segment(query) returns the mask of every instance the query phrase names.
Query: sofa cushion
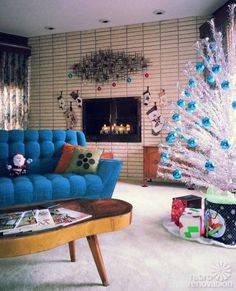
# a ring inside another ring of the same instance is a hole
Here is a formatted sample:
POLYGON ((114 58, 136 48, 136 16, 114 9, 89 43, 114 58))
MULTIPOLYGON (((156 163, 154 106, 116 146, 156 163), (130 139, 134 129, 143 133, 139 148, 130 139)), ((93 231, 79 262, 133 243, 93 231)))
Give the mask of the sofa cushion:
POLYGON ((74 145, 69 144, 65 143, 67 144, 64 144, 62 154, 54 172, 57 173, 64 173, 69 166, 72 158, 75 147, 74 145))
MULTIPOLYGON (((62 173, 66 172, 66 171, 70 165, 71 160, 73 155, 74 150, 77 148, 81 148, 81 146, 80 146, 69 144, 65 143, 67 144, 64 144, 62 154, 54 172, 57 173, 62 173)), ((106 153, 105 154, 104 149, 100 149, 104 152, 101 155, 101 159, 110 159, 111 157, 111 153, 106 153)), ((85 146, 87 147, 82 147, 82 149, 97 149, 97 147, 95 146, 85 146)))
POLYGON ((101 192, 103 188, 103 184, 101 178, 95 175, 88 175, 82 176, 72 173, 67 173, 63 174, 56 174, 34 175, 22 176, 14 178, 0 177, 0 187, 1 191, 0 202, 1 207, 8 206, 16 204, 25 204, 49 200, 63 199, 77 197, 85 197, 96 198, 101 192))
POLYGON ((46 177, 50 182, 52 189, 52 199, 72 198, 74 197, 83 196, 86 192, 86 184, 85 179, 81 176, 75 174, 65 175, 51 173, 49 174, 45 174, 44 177, 46 177))
POLYGON ((103 151, 102 149, 90 149, 79 147, 78 147, 74 150, 73 155, 70 164, 70 165, 66 171, 67 172, 72 172, 80 174, 94 174, 96 173, 100 158, 103 151))

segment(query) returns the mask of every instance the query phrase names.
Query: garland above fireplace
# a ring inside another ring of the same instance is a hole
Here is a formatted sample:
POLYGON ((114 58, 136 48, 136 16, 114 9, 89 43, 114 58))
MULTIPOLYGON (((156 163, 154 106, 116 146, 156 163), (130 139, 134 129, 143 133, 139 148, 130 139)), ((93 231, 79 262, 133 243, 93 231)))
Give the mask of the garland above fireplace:
POLYGON ((117 98, 105 98, 83 99, 83 130, 85 134, 88 141, 95 142, 141 142, 141 97, 119 97, 117 98))
POLYGON ((81 62, 73 65, 73 73, 77 76, 83 81, 94 81, 97 83, 101 83, 108 82, 110 79, 115 80, 123 80, 127 79, 129 74, 133 74, 143 70, 147 68, 148 64, 148 60, 144 58, 144 56, 137 53, 129 54, 124 51, 120 52, 113 51, 110 49, 106 50, 101 50, 88 54, 82 58, 81 62))

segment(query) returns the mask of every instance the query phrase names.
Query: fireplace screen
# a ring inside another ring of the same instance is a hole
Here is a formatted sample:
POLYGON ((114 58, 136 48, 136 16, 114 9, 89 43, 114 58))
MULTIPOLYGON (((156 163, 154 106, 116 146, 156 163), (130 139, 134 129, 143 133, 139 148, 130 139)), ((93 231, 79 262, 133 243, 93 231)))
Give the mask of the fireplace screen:
POLYGON ((111 98, 83 99, 83 130, 86 136, 87 141, 101 142, 105 141, 106 142, 141 142, 141 97, 120 97, 118 98, 111 98))

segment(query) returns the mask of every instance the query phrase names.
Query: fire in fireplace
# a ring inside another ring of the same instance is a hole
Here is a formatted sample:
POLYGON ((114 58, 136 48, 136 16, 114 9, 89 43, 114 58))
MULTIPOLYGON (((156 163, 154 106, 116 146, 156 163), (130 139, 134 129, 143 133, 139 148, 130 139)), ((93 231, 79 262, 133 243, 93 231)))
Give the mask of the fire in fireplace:
POLYGON ((83 99, 83 130, 85 134, 88 141, 99 142, 141 142, 141 97, 119 97, 117 98, 105 98, 83 99))

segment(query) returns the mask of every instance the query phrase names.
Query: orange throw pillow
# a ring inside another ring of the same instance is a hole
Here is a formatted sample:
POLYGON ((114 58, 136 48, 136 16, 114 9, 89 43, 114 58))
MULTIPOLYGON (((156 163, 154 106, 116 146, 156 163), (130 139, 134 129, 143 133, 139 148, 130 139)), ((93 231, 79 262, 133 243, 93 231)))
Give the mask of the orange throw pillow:
POLYGON ((72 157, 75 147, 74 145, 70 144, 64 144, 64 145, 61 157, 57 165, 55 170, 53 171, 56 173, 64 173, 69 166, 71 161, 72 157))
MULTIPOLYGON (((69 166, 73 155, 73 153, 76 148, 80 148, 80 146, 77 145, 67 144, 68 143, 64 144, 64 145, 61 157, 54 171, 56 173, 64 173, 69 166)), ((102 153, 101 158, 102 159, 113 159, 113 157, 112 153, 102 153)), ((81 148, 92 149, 96 149, 96 146, 90 146, 86 147, 81 147, 81 148)))

